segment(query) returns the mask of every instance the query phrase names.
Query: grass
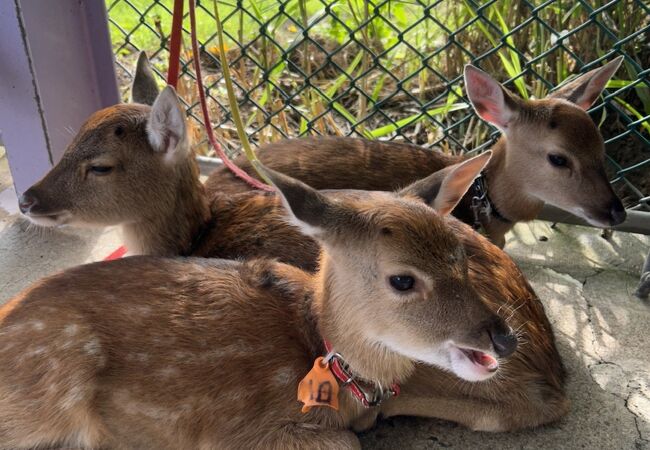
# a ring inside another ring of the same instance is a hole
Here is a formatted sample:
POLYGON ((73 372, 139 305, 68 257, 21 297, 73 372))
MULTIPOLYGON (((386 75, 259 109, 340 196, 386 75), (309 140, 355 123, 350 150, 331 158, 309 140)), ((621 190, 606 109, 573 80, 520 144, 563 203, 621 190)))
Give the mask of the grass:
MULTIPOLYGON (((480 66, 502 80, 512 80, 510 87, 524 98, 541 97, 579 68, 574 55, 586 63, 609 54, 615 41, 631 36, 620 48, 631 57, 611 83, 611 89, 620 90, 615 102, 638 124, 636 131, 650 139, 650 126, 641 119, 650 116, 650 93, 647 82, 637 82, 639 67, 629 61, 647 61, 647 53, 643 54, 644 34, 637 32, 650 23, 647 5, 640 0, 622 0, 595 13, 606 1, 578 2, 559 0, 535 11, 537 20, 530 20, 532 10, 525 2, 512 0, 478 3, 474 0, 365 1, 359 0, 243 0, 243 9, 236 9, 236 1, 218 1, 230 70, 245 132, 255 144, 292 136, 315 133, 360 135, 369 138, 391 139, 399 136, 421 144, 437 144, 453 154, 482 144, 492 131, 474 118, 467 120, 469 111, 458 82, 463 67, 475 55, 482 55, 480 66), (592 14, 606 29, 588 23, 592 14)), ((114 47, 119 61, 127 68, 132 67, 135 49, 146 49, 160 71, 166 70, 166 41, 171 24, 172 0, 107 0, 114 47)), ((228 110, 228 98, 219 62, 212 0, 199 2, 197 20, 199 40, 205 44, 202 58, 206 69, 213 119, 220 126, 221 140, 232 149, 239 149, 241 143, 228 110)), ((197 104, 190 77, 184 75, 183 94, 189 106, 197 104)), ((200 152, 210 152, 197 131, 200 152)), ((129 77, 122 73, 125 86, 129 77)), ((192 55, 185 50, 186 61, 192 55)))

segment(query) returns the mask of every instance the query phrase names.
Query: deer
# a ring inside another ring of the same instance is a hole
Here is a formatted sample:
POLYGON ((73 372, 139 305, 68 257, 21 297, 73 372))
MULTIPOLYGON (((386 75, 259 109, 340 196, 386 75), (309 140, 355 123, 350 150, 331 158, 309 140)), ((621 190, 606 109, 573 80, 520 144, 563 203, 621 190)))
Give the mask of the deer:
MULTIPOLYGON (((493 156, 488 166, 453 214, 461 220, 483 230, 494 243, 502 248, 505 244, 505 235, 517 222, 535 219, 546 203, 570 212, 599 227, 610 227, 622 223, 626 217, 625 208, 613 190, 605 172, 605 151, 603 139, 597 127, 586 112, 597 99, 622 62, 622 55, 599 68, 590 71, 559 88, 545 98, 525 100, 515 95, 486 73, 471 65, 465 66, 464 79, 469 101, 480 118, 499 129, 501 136, 492 147, 493 156)), ((309 137, 284 140, 261 146, 257 151, 257 157, 269 167, 297 178, 318 189, 345 189, 394 190, 465 158, 401 142, 375 141, 345 137, 309 137)), ((233 193, 249 189, 248 185, 221 166, 209 176, 205 186, 209 193, 233 193)), ((254 177, 254 170, 245 158, 239 157, 235 163, 254 177)))
POLYGON ((360 449, 359 440, 350 429, 388 397, 399 395, 399 385, 408 380, 418 363, 433 365, 467 379, 488 379, 500 373, 499 360, 514 353, 518 339, 506 322, 483 303, 468 279, 468 261, 463 246, 445 218, 465 192, 464 182, 439 183, 436 174, 396 193, 357 191, 341 192, 332 197, 287 176, 261 167, 276 186, 289 222, 321 245, 319 269, 313 274, 272 260, 170 259, 148 255, 72 268, 38 282, 0 308, 0 447, 25 448, 55 445, 75 445, 84 448, 337 448, 360 449))
MULTIPOLYGON (((116 105, 96 113, 84 124, 58 164, 40 181, 20 197, 22 212, 34 223, 47 226, 74 224, 85 226, 122 226, 130 253, 164 256, 182 255, 232 259, 273 258, 311 272, 317 270, 320 248, 317 242, 286 222, 278 195, 255 191, 208 197, 200 181, 178 101, 171 87, 161 91, 150 108, 136 93, 139 77, 136 72, 133 98, 144 103, 116 105), (157 142, 168 142, 163 148, 157 142)), ((478 383, 460 379, 435 367, 418 365, 412 379, 418 383, 408 382, 402 386, 402 395, 385 403, 381 410, 384 416, 406 414, 444 418, 477 430, 504 431, 535 426, 557 420, 569 411, 569 403, 564 390, 564 372, 551 328, 541 302, 511 258, 467 226, 448 216, 448 222, 462 243, 468 258, 470 281, 490 310, 502 316, 526 343, 501 363, 505 369, 496 379, 478 383)), ((466 189, 488 162, 490 154, 486 152, 478 157, 449 166, 433 175, 439 189, 444 181, 463 184, 466 189)), ((334 190, 326 195, 339 195, 334 190)))

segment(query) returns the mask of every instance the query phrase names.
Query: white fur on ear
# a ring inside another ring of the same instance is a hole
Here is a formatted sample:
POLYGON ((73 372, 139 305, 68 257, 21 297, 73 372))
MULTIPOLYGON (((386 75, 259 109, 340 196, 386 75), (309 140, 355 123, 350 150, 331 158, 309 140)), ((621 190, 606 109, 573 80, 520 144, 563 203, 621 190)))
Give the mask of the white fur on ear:
POLYGON ((175 91, 172 86, 167 86, 157 97, 152 107, 147 125, 147 135, 150 143, 154 150, 165 154, 166 159, 172 159, 174 156, 187 150, 185 117, 181 109, 181 106, 175 91))
POLYGON ((324 230, 318 226, 312 225, 296 217, 292 210, 290 205, 285 196, 281 190, 277 189, 277 192, 281 199, 282 204, 286 212, 286 222, 289 224, 298 228, 301 233, 307 236, 314 238, 321 236, 324 230))
POLYGON ((464 72, 465 85, 468 96, 473 107, 478 115, 484 120, 492 124, 504 133, 508 128, 509 124, 515 115, 516 111, 508 104, 504 90, 500 83, 481 70, 471 65, 466 65, 464 72))

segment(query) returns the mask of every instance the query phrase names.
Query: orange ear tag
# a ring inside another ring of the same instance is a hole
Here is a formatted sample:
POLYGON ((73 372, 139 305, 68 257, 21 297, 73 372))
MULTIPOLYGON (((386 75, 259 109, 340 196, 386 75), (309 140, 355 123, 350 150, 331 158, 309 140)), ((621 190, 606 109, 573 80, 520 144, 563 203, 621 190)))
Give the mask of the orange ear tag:
POLYGON ((329 363, 325 363, 322 357, 318 357, 309 373, 302 379, 298 386, 297 399, 304 404, 301 411, 304 413, 308 412, 313 406, 328 406, 338 411, 339 403, 338 399, 339 387, 338 382, 332 373, 329 368, 329 363))

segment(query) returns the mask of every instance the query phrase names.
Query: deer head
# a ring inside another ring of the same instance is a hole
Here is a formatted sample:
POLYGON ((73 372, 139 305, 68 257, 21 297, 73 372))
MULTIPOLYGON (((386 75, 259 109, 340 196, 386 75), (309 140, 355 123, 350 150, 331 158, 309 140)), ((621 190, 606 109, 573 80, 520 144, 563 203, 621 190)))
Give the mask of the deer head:
POLYGON ((489 311, 468 282, 467 261, 462 245, 446 223, 449 214, 490 158, 490 153, 485 153, 451 168, 445 175, 435 174, 410 186, 398 193, 353 191, 327 194, 319 192, 296 180, 263 167, 278 190, 289 213, 289 221, 323 246, 318 290, 323 296, 317 302, 323 335, 355 362, 355 370, 376 373, 376 367, 385 364, 393 367, 399 364, 364 360, 361 349, 380 347, 387 355, 396 354, 405 359, 419 361, 449 370, 466 380, 475 381, 490 378, 498 368, 497 358, 511 354, 516 348, 516 339, 503 320, 489 311))
POLYGON ((96 225, 104 226, 122 224, 157 216, 161 210, 172 210, 178 200, 178 186, 181 179, 198 179, 194 165, 186 136, 185 119, 173 88, 167 86, 156 99, 152 107, 139 104, 120 104, 95 112, 83 125, 61 159, 44 178, 24 192, 19 200, 20 209, 33 223, 46 226, 69 224, 96 225))
POLYGON ((597 127, 586 111, 597 99, 621 63, 622 56, 599 68, 590 71, 561 87, 546 98, 539 100, 524 100, 511 93, 489 75, 470 65, 465 67, 465 85, 470 100, 479 117, 500 129, 504 155, 499 155, 499 163, 503 165, 501 173, 507 173, 508 180, 500 180, 512 187, 511 191, 532 201, 545 202, 571 212, 598 226, 611 226, 619 224, 625 220, 626 215, 623 205, 612 189, 604 170, 605 154, 603 139, 597 127))

